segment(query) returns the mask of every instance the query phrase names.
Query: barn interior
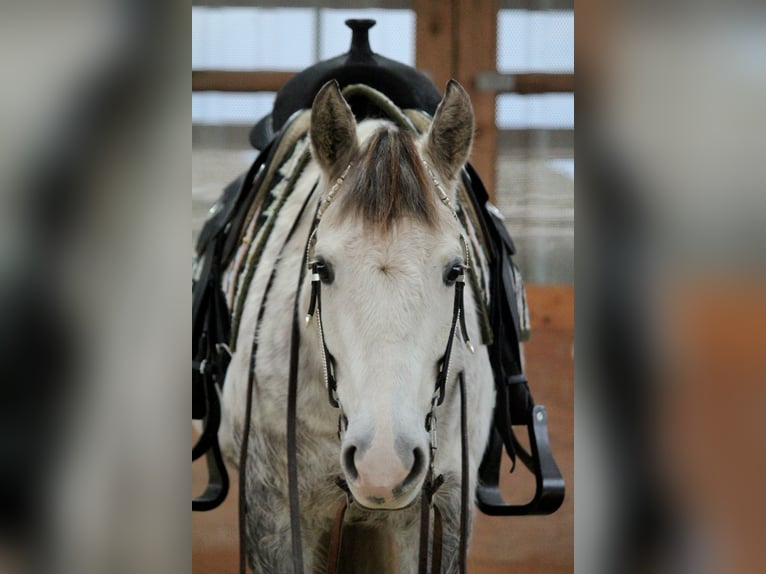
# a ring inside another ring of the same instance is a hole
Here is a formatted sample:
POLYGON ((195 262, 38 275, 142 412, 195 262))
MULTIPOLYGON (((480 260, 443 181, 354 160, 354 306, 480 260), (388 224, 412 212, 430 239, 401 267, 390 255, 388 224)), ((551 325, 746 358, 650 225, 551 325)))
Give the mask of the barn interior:
MULTIPOLYGON (((533 334, 525 346, 527 372, 535 401, 548 409, 551 446, 566 482, 567 495, 561 508, 550 516, 492 517, 477 513, 469 554, 469 572, 479 574, 501 573, 572 572, 574 561, 574 62, 574 2, 570 0, 396 0, 295 2, 231 0, 192 0, 192 176, 193 242, 208 211, 225 185, 246 170, 259 153, 249 144, 251 126, 272 109, 277 90, 298 71, 348 50, 351 34, 343 23, 348 18, 371 18, 378 22, 369 32, 372 51, 423 70, 441 90, 450 78, 456 78, 470 93, 478 123, 471 161, 485 182, 493 201, 503 213, 518 251, 514 258, 525 280, 533 334)), ((192 515, 194 573, 236 571, 238 560, 237 495, 235 487, 221 509, 192 515)), ((524 503, 534 494, 534 477, 519 465, 514 473, 503 473, 502 490, 509 502, 524 503)), ((207 473, 201 460, 193 466, 193 494, 204 488, 207 473)))

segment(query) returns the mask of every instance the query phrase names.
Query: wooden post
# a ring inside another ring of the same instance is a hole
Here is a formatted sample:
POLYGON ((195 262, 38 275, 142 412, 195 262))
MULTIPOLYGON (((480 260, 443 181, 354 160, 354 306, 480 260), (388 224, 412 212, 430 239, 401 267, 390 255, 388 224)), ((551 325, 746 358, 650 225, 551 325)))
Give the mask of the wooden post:
POLYGON ((491 91, 478 91, 476 81, 479 72, 496 70, 498 0, 453 0, 458 8, 455 12, 457 57, 455 78, 465 87, 472 99, 476 121, 476 131, 471 161, 485 183, 491 199, 495 197, 497 142, 497 131, 495 121, 496 101, 496 93, 491 91))
POLYGON ((449 79, 455 77, 456 45, 456 40, 454 36, 454 16, 455 0, 414 0, 414 8, 416 12, 416 67, 429 75, 438 88, 443 92, 449 79))
POLYGON ((209 70, 192 70, 192 91, 198 92, 209 91, 252 93, 268 91, 277 91, 298 72, 266 71, 231 71, 209 70))

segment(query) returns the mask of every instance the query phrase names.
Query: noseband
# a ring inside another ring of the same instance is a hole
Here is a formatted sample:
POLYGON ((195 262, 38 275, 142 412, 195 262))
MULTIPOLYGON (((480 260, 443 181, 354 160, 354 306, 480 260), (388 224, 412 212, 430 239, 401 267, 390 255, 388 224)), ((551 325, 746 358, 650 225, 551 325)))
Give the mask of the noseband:
MULTIPOLYGON (((438 372, 424 425, 429 437, 429 466, 421 497, 420 562, 419 571, 423 574, 427 573, 430 508, 434 509, 434 524, 431 572, 440 572, 441 563, 442 525, 441 512, 433 503, 433 496, 445 480, 442 475, 434 476, 434 461, 437 448, 437 420, 435 409, 443 403, 452 367, 452 349, 458 325, 466 346, 472 354, 475 350, 469 339, 465 320, 464 303, 465 270, 470 267, 470 254, 465 238, 461 233, 460 240, 464 258, 454 285, 455 291, 451 323, 444 353, 437 363, 438 372)), ((309 307, 305 317, 306 326, 316 317, 324 382, 330 405, 339 409, 338 436, 342 442, 348 422, 339 399, 334 367, 335 361, 327 346, 322 318, 321 291, 322 282, 314 252, 319 224, 323 215, 333 200, 351 168, 350 163, 335 181, 327 196, 319 203, 306 246, 305 268, 301 270, 301 284, 305 271, 311 272, 311 289, 309 307)), ((295 414, 294 404, 288 407, 288 467, 293 545, 294 571, 302 574, 302 557, 300 546, 300 514, 298 510, 297 475, 297 463, 294 459, 295 414)), ((467 433, 465 422, 465 398, 464 377, 461 371, 458 376, 461 405, 462 468, 461 485, 460 556, 461 571, 465 572, 467 541, 467 503, 468 482, 467 433)), ((340 479, 336 482, 346 494, 337 511, 331 538, 327 573, 336 571, 340 551, 342 527, 346 509, 354 500, 344 480, 340 479)), ((442 202, 459 222, 455 209, 430 165, 423 160, 424 166, 442 202)), ((289 396, 294 401, 297 373, 297 345, 291 345, 291 362, 289 396)), ((299 283, 296 305, 301 291, 299 283)))

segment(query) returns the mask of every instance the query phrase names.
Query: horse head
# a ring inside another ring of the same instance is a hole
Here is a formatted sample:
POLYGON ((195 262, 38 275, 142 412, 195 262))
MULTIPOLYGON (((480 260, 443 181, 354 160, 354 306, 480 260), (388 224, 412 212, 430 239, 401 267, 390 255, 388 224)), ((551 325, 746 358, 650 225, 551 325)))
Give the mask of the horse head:
MULTIPOLYGON (((456 281, 461 281, 468 253, 453 209, 460 171, 469 157, 474 128, 473 110, 468 95, 458 83, 451 80, 428 131, 421 135, 387 121, 369 120, 358 123, 334 80, 323 87, 313 103, 310 130, 312 154, 322 170, 320 217, 309 257, 315 279, 321 282, 321 328, 337 390, 337 401, 342 409, 343 427, 339 460, 351 491, 358 503, 375 509, 398 509, 410 505, 421 491, 430 462, 429 435, 424 422, 434 403, 436 381, 444 369, 445 346, 454 327, 456 281)), ((466 356, 462 345, 455 345, 445 382, 450 390, 466 356)))

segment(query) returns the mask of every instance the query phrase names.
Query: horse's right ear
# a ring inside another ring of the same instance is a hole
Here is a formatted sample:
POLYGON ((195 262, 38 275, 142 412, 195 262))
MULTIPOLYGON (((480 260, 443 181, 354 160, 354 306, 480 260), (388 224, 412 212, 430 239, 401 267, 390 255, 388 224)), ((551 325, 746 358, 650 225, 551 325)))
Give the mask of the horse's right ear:
POLYGON ((426 139, 426 150, 436 168, 442 175, 445 180, 452 181, 469 158, 474 132, 474 114, 469 95, 459 83, 454 80, 450 80, 447 85, 445 95, 437 109, 426 139))
POLYGON ((339 85, 336 80, 329 80, 320 90, 315 98, 312 106, 310 132, 312 154, 325 172, 332 179, 338 177, 345 169, 355 154, 358 148, 358 142, 356 134, 356 123, 351 109, 341 94, 339 85))

